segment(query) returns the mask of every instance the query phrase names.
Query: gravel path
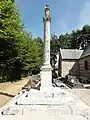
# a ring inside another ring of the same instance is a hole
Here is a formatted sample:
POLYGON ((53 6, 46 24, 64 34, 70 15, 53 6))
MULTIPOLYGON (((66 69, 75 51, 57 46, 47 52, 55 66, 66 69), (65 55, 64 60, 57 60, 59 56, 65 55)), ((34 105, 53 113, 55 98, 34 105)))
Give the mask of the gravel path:
POLYGON ((0 91, 2 94, 0 94, 0 107, 1 107, 6 104, 6 103, 12 99, 13 98, 7 95, 5 95, 5 94, 9 94, 13 96, 14 95, 18 94, 22 88, 28 81, 30 78, 31 77, 28 77, 24 78, 24 79, 17 82, 12 82, 14 83, 8 82, 4 83, 0 83, 0 91), (4 93, 4 94, 3 94, 3 93, 4 93))
POLYGON ((78 98, 84 102, 88 105, 90 106, 90 89, 67 89, 67 91, 78 97, 78 98))

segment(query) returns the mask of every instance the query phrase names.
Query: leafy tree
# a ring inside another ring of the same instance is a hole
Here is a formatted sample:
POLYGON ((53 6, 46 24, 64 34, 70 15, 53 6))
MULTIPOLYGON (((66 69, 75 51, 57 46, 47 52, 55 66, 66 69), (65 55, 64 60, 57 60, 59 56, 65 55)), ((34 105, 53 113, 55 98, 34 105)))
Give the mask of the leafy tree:
POLYGON ((76 30, 72 31, 71 35, 72 39, 72 43, 70 44, 72 44, 72 48, 79 49, 86 49, 84 48, 90 44, 90 26, 88 25, 84 25, 86 26, 82 26, 84 27, 80 30, 78 30, 74 31, 76 30))
POLYGON ((51 50, 51 64, 54 64, 51 66, 55 67, 56 59, 56 55, 60 50, 60 48, 64 48, 62 49, 67 48, 71 48, 71 35, 67 33, 65 35, 61 34, 59 37, 59 38, 54 34, 52 34, 51 39, 51 48, 50 46, 51 50))
POLYGON ((59 49, 58 45, 59 46, 58 42, 58 38, 55 34, 54 32, 51 36, 50 47, 51 51, 50 49, 51 54, 50 52, 51 56, 50 62, 54 70, 55 67, 56 59, 56 53, 57 53, 59 49))
MULTIPOLYGON (((44 45, 42 40, 40 37, 34 38, 31 33, 25 32, 23 29, 23 24, 20 18, 18 10, 14 4, 15 0, 0 0, 0 80, 1 82, 9 80, 11 81, 15 79, 20 79, 22 74, 28 75, 31 74, 35 74, 39 72, 42 64, 43 48, 44 45)), ((50 46, 51 50, 51 64, 52 62, 54 66, 56 62, 56 55, 59 51, 60 48, 83 49, 90 44, 90 27, 89 25, 85 25, 82 29, 83 30, 76 29, 78 30, 73 30, 72 33, 61 34, 58 38, 55 34, 54 32, 51 37, 51 42, 50 46)))
POLYGON ((50 47, 51 51, 51 55, 58 52, 58 38, 55 34, 54 32, 51 36, 50 47))
POLYGON ((38 54, 37 55, 38 59, 37 60, 37 64, 36 69, 34 66, 34 72, 35 70, 38 71, 38 69, 40 73, 40 68, 43 62, 43 54, 44 44, 41 38, 39 37, 35 38, 34 37, 34 41, 36 45, 36 49, 38 54))
POLYGON ((62 34, 60 35, 58 40, 59 42, 59 48, 66 49, 67 48, 71 48, 71 35, 67 33, 63 35, 62 34))
POLYGON ((20 34, 22 30, 22 26, 23 27, 19 18, 19 15, 17 10, 15 6, 14 5, 14 1, 12 0, 1 0, 0 3, 0 66, 1 64, 0 74, 1 78, 5 77, 5 80, 10 79, 11 79, 12 73, 12 68, 14 68, 14 64, 18 59, 18 42, 21 38, 21 34, 20 34))
POLYGON ((59 38, 54 34, 52 34, 51 39, 51 53, 55 53, 59 52, 60 48, 64 48, 62 49, 67 48, 71 48, 71 35, 67 33, 63 35, 62 33, 59 37, 59 38))
POLYGON ((70 33, 62 34, 59 36, 59 38, 54 34, 52 35, 51 40, 51 53, 55 53, 59 52, 59 50, 60 48, 65 49, 63 48, 67 49, 65 48, 72 49, 86 49, 84 48, 90 44, 90 26, 88 25, 84 25, 82 29, 80 30, 81 29, 74 30, 70 33))
POLYGON ((29 33, 25 32, 23 32, 22 37, 21 44, 20 42, 19 54, 22 64, 22 70, 27 74, 31 74, 33 70, 34 71, 39 71, 40 67, 42 63, 42 47, 40 43, 38 41, 37 43, 38 39, 37 37, 37 41, 35 37, 35 39, 31 39, 33 38, 29 36, 29 33))

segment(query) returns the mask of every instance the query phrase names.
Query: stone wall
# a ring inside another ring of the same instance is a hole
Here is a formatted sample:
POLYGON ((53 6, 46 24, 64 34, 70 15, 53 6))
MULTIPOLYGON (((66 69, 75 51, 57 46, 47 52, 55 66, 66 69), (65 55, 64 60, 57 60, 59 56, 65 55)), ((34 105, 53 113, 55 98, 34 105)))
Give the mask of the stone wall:
POLYGON ((79 76, 80 69, 79 66, 79 61, 77 59, 75 63, 73 66, 69 71, 70 75, 75 76, 79 76))
POLYGON ((86 56, 88 57, 85 57, 79 60, 80 72, 80 76, 85 77, 90 79, 90 56, 86 56), (88 63, 88 68, 89 69, 85 70, 85 61, 89 62, 88 63))
POLYGON ((69 74, 69 70, 71 70, 76 62, 78 61, 75 60, 62 60, 62 62, 61 69, 62 67, 61 73, 61 77, 64 77, 69 74))

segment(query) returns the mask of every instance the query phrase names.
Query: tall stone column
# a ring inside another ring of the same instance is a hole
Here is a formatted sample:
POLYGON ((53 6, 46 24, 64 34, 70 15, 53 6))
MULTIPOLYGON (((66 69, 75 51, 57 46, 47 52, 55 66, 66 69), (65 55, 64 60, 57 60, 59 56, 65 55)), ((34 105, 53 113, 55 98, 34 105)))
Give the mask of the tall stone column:
POLYGON ((50 26, 51 20, 50 13, 50 9, 49 5, 46 4, 45 9, 45 17, 43 18, 44 28, 44 53, 43 58, 44 56, 43 61, 43 66, 41 68, 41 89, 47 88, 51 88, 52 86, 52 68, 50 64, 50 26))

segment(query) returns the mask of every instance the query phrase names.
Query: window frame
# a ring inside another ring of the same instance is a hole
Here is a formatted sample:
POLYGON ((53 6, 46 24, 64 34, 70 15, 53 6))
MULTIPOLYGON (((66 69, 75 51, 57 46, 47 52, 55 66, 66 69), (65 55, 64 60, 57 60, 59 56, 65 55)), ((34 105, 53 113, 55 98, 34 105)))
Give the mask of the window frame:
POLYGON ((88 70, 88 63, 87 59, 84 63, 84 69, 87 70, 88 70))

